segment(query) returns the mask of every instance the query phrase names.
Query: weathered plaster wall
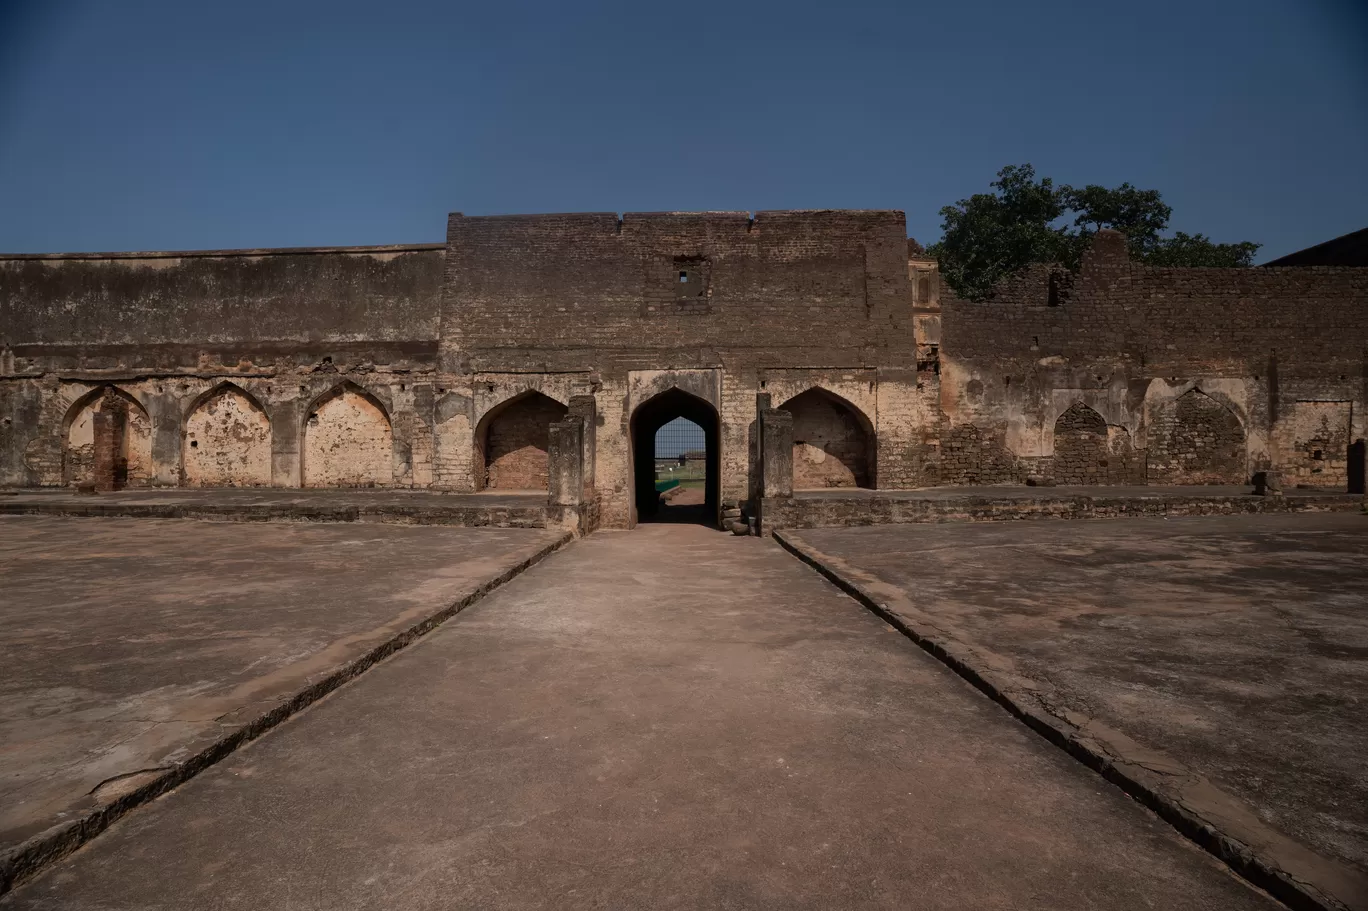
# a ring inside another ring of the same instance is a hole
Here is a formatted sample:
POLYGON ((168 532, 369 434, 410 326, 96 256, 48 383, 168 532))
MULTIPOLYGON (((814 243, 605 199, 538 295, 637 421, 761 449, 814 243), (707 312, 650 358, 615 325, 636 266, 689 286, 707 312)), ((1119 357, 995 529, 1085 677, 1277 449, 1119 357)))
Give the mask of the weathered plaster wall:
POLYGON ((393 433, 388 416, 379 402, 357 387, 347 385, 328 394, 310 410, 304 428, 303 487, 388 487, 394 484, 393 433))
POLYGON ((0 259, 0 485, 40 486, 65 484, 63 463, 82 458, 68 436, 74 402, 94 389, 113 384, 136 400, 143 411, 132 429, 150 436, 147 466, 133 482, 159 485, 268 483, 278 487, 301 485, 303 429, 310 405, 346 380, 363 389, 385 408, 393 425, 390 465, 376 471, 384 483, 421 487, 433 483, 436 356, 444 246, 429 246, 260 251, 23 256, 0 259), (245 450, 227 457, 222 432, 211 444, 200 438, 213 422, 196 408, 202 396, 225 381, 239 386, 267 418, 269 434, 257 415, 256 430, 237 442, 245 450), (269 452, 266 472, 261 467, 261 450, 269 452), (190 421, 196 422, 194 441, 187 435, 190 421))
POLYGON ((1277 466, 1297 475, 1296 483, 1339 485, 1350 442, 1363 438, 1368 371, 1368 270, 1347 268, 1171 269, 1129 263, 1121 236, 1102 231, 1077 275, 1034 266, 1002 284, 993 299, 979 304, 947 297, 942 306, 940 349, 942 481, 948 483, 996 483, 1058 473, 1057 421, 1068 409, 1081 404, 1100 414, 1108 433, 1107 471, 1096 473, 1103 483, 1244 483, 1253 471, 1277 466), (1341 403, 1329 425, 1341 427, 1318 461, 1310 457, 1322 432, 1300 429, 1300 402, 1341 403))
POLYGON ((266 412, 240 388, 226 383, 215 388, 194 407, 186 421, 183 455, 185 485, 195 487, 236 487, 269 486, 271 482, 271 424, 266 412))

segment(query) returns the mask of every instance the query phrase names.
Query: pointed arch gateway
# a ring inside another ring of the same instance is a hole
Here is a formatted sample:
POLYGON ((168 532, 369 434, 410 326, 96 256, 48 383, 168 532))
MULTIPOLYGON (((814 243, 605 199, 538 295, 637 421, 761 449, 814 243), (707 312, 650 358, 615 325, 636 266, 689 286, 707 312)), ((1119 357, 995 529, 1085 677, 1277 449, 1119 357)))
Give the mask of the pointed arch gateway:
POLYGON ((263 407, 250 393, 231 382, 223 382, 200 395, 192 404, 183 425, 182 454, 182 482, 189 487, 256 487, 271 485, 272 431, 270 420, 263 407))
POLYGON ((548 490, 550 425, 563 419, 568 412, 567 406, 536 390, 528 389, 515 395, 491 409, 480 421, 474 434, 475 452, 473 462, 475 470, 475 489, 522 490, 548 490))
POLYGON ((793 443, 794 489, 855 487, 870 488, 876 487, 876 436, 870 421, 857 407, 842 397, 821 387, 813 387, 788 400, 778 407, 793 416, 793 443))
POLYGON ((118 420, 112 425, 115 438, 111 442, 115 454, 114 483, 116 488, 149 486, 154 476, 152 453, 152 423, 146 410, 139 401, 126 391, 114 385, 105 385, 90 390, 75 401, 68 410, 64 420, 63 445, 63 484, 72 485, 94 480, 96 439, 95 414, 100 411, 116 411, 118 420))
POLYGON ((653 520, 661 516, 660 497, 656 487, 656 437, 659 430, 669 422, 682 418, 702 428, 704 439, 704 502, 701 509, 693 508, 695 520, 716 527, 720 520, 720 420, 716 408, 709 402, 675 386, 644 401, 634 409, 630 419, 629 435, 631 444, 633 484, 633 522, 653 520))
POLYGON ((302 463, 303 487, 390 487, 394 480, 393 434, 389 416, 382 403, 367 391, 351 382, 343 382, 318 398, 308 410, 303 432, 302 463))

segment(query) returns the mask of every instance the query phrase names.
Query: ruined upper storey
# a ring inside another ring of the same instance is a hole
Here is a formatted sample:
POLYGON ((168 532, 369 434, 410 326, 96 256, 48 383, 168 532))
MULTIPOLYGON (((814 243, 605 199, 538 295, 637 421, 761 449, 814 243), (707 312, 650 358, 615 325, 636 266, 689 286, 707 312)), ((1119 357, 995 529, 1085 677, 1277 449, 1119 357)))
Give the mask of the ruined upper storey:
POLYGON ((745 351, 759 364, 848 365, 906 361, 912 349, 904 214, 896 211, 807 211, 625 214, 584 214, 449 218, 441 335, 445 364, 450 369, 581 369, 607 357, 627 366, 683 366, 716 364, 725 352, 745 351))

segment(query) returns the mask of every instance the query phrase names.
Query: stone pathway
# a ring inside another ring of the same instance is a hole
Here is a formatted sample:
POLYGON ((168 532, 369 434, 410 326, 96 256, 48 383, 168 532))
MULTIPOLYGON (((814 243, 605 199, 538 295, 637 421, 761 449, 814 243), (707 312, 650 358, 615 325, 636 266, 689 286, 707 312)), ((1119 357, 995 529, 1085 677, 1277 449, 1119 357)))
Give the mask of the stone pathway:
POLYGON ((724 535, 697 526, 658 526, 594 535, 547 559, 407 650, 170 794, 127 817, 77 854, 0 900, 6 909, 585 908, 1257 909, 1278 907, 1131 801, 1035 735, 770 541, 724 535))

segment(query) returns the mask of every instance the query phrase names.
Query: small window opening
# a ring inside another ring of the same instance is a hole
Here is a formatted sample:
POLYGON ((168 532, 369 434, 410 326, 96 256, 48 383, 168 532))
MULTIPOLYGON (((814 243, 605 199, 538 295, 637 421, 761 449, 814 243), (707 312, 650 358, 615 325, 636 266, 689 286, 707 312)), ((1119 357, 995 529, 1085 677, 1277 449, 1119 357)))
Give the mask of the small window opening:
POLYGON ((1312 454, 1312 458, 1315 460, 1323 460, 1324 458, 1323 450, 1319 449, 1315 449, 1312 454))
POLYGON ((197 440, 192 440, 190 444, 192 448, 197 448, 198 444, 197 440))
POLYGON ((687 271, 680 270, 679 275, 679 283, 687 283, 689 279, 689 275, 687 271))

